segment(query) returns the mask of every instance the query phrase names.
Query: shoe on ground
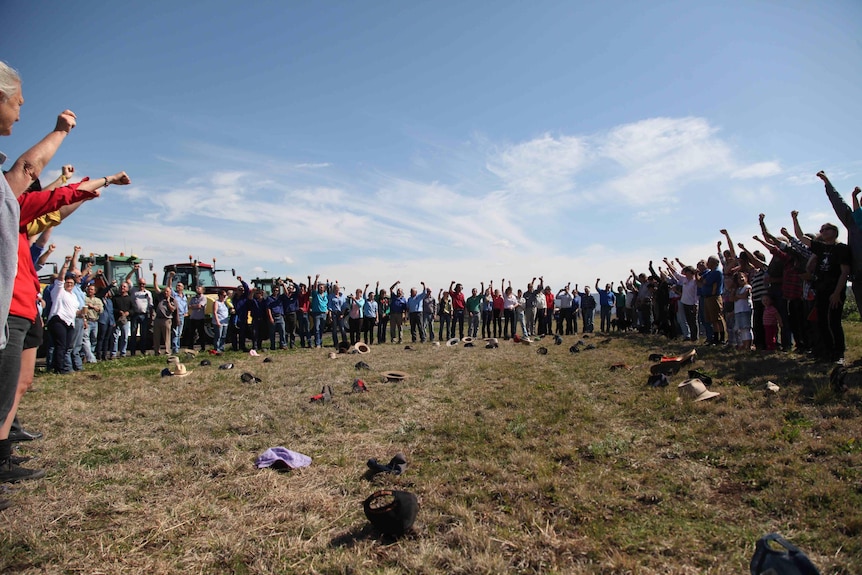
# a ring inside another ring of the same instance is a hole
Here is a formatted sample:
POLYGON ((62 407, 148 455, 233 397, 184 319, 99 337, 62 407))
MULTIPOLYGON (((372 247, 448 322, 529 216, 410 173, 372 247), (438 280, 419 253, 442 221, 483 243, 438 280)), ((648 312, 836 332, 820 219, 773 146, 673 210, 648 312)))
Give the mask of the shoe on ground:
POLYGON ((39 479, 45 476, 46 472, 41 469, 31 469, 22 467, 11 462, 11 458, 0 464, 0 483, 16 483, 21 481, 39 479))
POLYGON ((33 458, 29 456, 21 456, 11 455, 10 459, 13 464, 19 465, 27 462, 29 461, 33 458))
POLYGON ((41 432, 29 432, 26 430, 22 429, 20 430, 11 430, 8 437, 11 442, 16 443, 14 442, 30 441, 40 439, 44 436, 41 432))

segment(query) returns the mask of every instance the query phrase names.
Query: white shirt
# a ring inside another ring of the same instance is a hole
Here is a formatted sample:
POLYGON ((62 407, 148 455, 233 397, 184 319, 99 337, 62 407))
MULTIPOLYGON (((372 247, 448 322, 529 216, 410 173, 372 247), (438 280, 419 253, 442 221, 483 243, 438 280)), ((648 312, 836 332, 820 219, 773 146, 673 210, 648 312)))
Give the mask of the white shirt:
POLYGON ((76 316, 79 308, 79 302, 77 296, 73 293, 64 289, 64 280, 56 279, 52 287, 52 304, 49 319, 56 316, 68 326, 74 325, 76 316))

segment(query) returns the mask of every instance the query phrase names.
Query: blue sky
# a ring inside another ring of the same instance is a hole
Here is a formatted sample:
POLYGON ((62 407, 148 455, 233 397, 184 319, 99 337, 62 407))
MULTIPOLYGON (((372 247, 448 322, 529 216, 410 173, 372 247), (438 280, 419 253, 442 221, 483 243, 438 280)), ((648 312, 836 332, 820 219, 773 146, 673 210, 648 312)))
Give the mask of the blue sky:
POLYGON ((212 259, 246 277, 320 274, 352 288, 379 281, 446 287, 452 279, 469 286, 506 277, 519 287, 540 274, 552 285, 616 280, 665 256, 694 261, 713 253, 721 227, 749 245, 761 211, 774 231, 790 224, 789 211, 799 209, 806 230, 836 219, 814 174, 824 168, 845 196, 862 181, 862 115, 857 113, 862 86, 862 4, 856 1, 598 2, 334 2, 36 2, 9 0, 3 7, 5 26, 0 57, 23 74, 25 103, 20 121, 0 146, 13 159, 49 131, 58 112, 72 108, 80 120, 42 179, 50 180, 66 162, 93 178, 126 169, 134 183, 128 188, 112 187, 55 230, 54 241, 63 253, 76 244, 96 253, 135 253, 161 266, 189 258, 212 259))

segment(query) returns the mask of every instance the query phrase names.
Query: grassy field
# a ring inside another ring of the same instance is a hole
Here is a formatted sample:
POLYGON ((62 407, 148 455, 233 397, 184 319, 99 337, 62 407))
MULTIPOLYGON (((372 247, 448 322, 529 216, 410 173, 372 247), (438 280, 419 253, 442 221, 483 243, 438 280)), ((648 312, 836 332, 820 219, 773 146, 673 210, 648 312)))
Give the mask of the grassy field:
POLYGON ((682 372, 664 390, 646 387, 650 353, 688 351, 683 343, 636 335, 591 336, 597 348, 570 355, 571 335, 559 347, 545 339, 548 355, 536 354, 537 347, 503 342, 499 349, 418 345, 411 352, 398 345, 374 346, 370 354, 327 358, 328 349, 268 352, 273 362, 233 353, 211 360, 235 362, 233 371, 198 366, 200 358, 185 360, 194 373, 187 378, 159 378, 165 359, 147 356, 99 364, 73 376, 40 375, 19 412, 27 427, 45 432, 45 439, 20 446, 50 473, 46 479, 17 486, 6 493, 16 504, 2 514, 5 524, 0 536, 0 573, 425 573, 577 573, 746 574, 756 539, 777 530, 806 551, 823 573, 862 573, 862 328, 848 324, 848 391, 837 395, 828 384, 828 367, 785 354, 744 354, 721 348, 700 347, 695 367, 714 376, 719 398, 696 404, 675 401, 682 372), (383 486, 413 491, 422 504, 413 533, 397 541, 377 534, 367 523, 360 503, 383 486), (312 466, 287 473, 255 469, 255 457, 269 447, 280 445, 313 457, 312 466), (405 475, 366 477, 366 461, 371 457, 386 461, 400 450, 410 463, 405 475), (401 369, 410 375, 403 383, 381 383, 380 372, 401 369), (308 402, 327 383, 334 390, 332 403, 308 402), (369 393, 350 394, 355 376, 367 381, 369 393), (261 377, 261 384, 241 383, 243 370, 261 377), (768 380, 781 386, 777 395, 763 391, 768 380), (373 370, 358 373, 353 364, 362 359, 373 370))

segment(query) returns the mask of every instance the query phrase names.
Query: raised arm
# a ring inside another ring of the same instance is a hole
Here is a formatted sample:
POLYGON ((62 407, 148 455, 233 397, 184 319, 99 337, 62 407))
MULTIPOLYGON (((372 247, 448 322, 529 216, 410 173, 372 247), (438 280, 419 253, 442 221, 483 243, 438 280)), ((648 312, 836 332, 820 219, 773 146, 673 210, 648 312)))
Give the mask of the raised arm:
POLYGON ((836 214, 839 219, 848 229, 855 225, 852 214, 852 209, 835 189, 823 171, 820 171, 815 175, 824 182, 826 194, 831 203, 836 214))
MULTIPOLYGON (((758 269, 762 269, 767 266, 741 243, 738 244, 742 254, 743 253, 747 254, 750 264, 754 267, 758 269)), ((754 235, 754 239, 760 241, 758 237, 754 235)))
POLYGON ((36 268, 40 269, 44 266, 48 259, 54 251, 56 246, 52 242, 46 249, 39 258, 36 263, 36 268))
POLYGON ((798 218, 799 213, 797 210, 793 210, 791 213, 794 229, 794 233, 797 239, 810 248, 811 246, 811 240, 804 234, 802 229, 799 223, 798 218))
POLYGON ((725 229, 721 229, 720 232, 724 235, 727 240, 729 250, 734 259, 737 259, 737 254, 735 250, 734 245, 731 239, 727 230, 725 229))
POLYGON ((73 252, 72 259, 69 270, 73 272, 77 270, 77 262, 80 254, 82 250, 82 247, 76 245, 73 252))
POLYGON ((41 189, 49 191, 61 186, 66 185, 71 178, 74 173, 74 169, 73 165, 70 164, 62 166, 61 174, 56 180, 52 182, 47 185, 43 185, 41 189))
POLYGON ((58 116, 54 130, 19 157, 6 174, 6 179, 16 197, 24 193, 34 180, 40 176, 43 169, 51 160, 68 134, 76 126, 76 116, 72 111, 66 110, 58 116))

